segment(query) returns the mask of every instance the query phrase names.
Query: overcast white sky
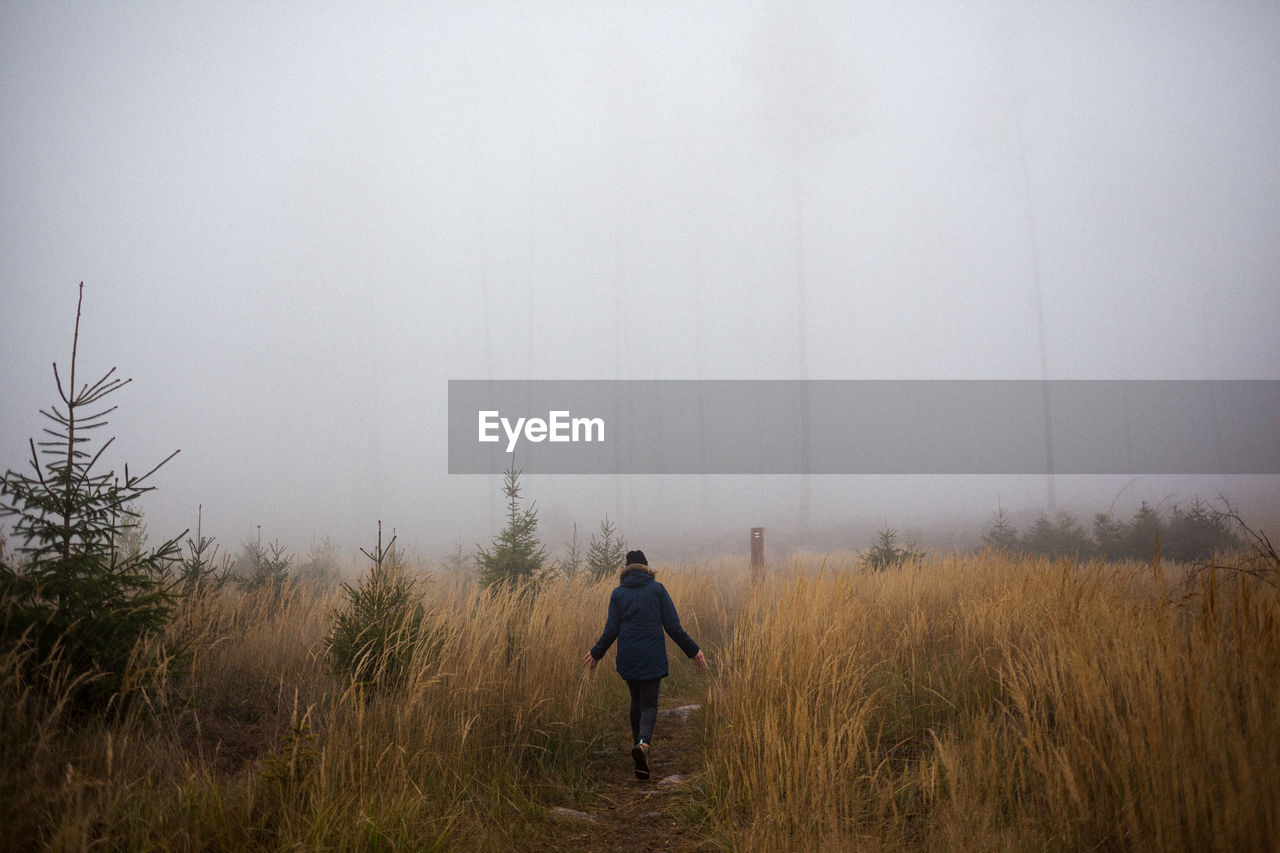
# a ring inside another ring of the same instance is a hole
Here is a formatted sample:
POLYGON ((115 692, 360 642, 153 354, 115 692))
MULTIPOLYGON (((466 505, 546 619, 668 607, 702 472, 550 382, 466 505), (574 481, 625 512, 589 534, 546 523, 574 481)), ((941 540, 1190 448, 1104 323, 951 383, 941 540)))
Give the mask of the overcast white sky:
MULTIPOLYGON (((80 370, 97 374, 114 365, 133 380, 111 425, 123 460, 146 467, 180 446, 146 508, 153 537, 191 527, 203 502, 206 532, 232 548, 257 528, 303 551, 316 535, 367 545, 379 518, 428 553, 487 540, 502 515, 496 479, 446 475, 445 407, 448 378, 1280 378, 1280 156, 1280 5, 1273 3, 893 3, 0 3, 0 467, 20 467, 53 393, 51 361, 68 362, 77 283, 86 282, 80 370)), ((546 478, 526 480, 557 545, 569 520, 590 531, 607 511, 634 540, 657 541, 667 530, 795 526, 799 478, 546 478)), ((814 523, 909 523, 931 513, 1045 505, 1045 484, 1037 479, 813 478, 814 523)), ((1126 498, 1189 500, 1225 487, 1239 496, 1276 496, 1276 478, 1186 479, 1134 483, 1126 498)), ((1103 508, 1128 479, 1060 478, 1061 504, 1103 508)))

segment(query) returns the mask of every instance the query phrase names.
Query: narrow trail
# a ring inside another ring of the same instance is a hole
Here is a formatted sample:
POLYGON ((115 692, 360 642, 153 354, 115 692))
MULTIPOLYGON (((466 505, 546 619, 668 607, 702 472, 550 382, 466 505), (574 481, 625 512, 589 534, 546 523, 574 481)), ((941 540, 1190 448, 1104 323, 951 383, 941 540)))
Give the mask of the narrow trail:
POLYGON ((625 743, 619 743, 616 763, 607 769, 594 796, 584 806, 584 811, 556 810, 552 816, 563 825, 563 833, 556 833, 566 849, 605 853, 640 853, 644 851, 689 851, 698 849, 696 839, 690 837, 680 813, 690 782, 703 772, 705 766, 700 735, 703 697, 693 692, 663 698, 660 707, 650 759, 650 781, 635 780, 632 759, 625 743))

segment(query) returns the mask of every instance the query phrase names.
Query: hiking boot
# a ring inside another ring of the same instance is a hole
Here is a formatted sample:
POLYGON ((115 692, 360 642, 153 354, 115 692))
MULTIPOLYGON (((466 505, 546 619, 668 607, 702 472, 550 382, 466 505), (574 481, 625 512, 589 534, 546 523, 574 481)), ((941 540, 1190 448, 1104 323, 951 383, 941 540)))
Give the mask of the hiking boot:
POLYGON ((632 751, 632 755, 635 767, 635 775, 638 780, 645 781, 649 780, 650 776, 650 772, 647 757, 650 748, 649 744, 642 741, 633 746, 632 751))

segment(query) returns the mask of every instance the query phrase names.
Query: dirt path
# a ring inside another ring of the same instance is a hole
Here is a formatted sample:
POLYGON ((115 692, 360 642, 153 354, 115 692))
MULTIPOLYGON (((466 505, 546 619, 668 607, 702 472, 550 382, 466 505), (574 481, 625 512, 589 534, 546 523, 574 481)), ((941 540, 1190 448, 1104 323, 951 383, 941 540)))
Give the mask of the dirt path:
POLYGON ((680 812, 690 781, 703 771, 704 763, 699 735, 701 719, 701 697, 696 695, 672 696, 661 704, 650 759, 651 779, 645 782, 635 780, 631 755, 620 743, 615 766, 609 768, 596 794, 581 813, 559 810, 553 815, 564 827, 565 848, 600 853, 639 853, 643 851, 689 851, 698 849, 694 839, 688 836, 680 812))

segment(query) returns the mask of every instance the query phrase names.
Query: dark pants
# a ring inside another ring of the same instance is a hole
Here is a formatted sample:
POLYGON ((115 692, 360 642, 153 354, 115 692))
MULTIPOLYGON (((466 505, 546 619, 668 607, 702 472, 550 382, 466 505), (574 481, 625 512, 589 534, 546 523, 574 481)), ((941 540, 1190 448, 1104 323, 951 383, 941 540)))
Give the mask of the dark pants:
POLYGON ((656 719, 661 679, 652 679, 648 680, 627 680, 631 699, 630 710, 630 721, 634 744, 642 740, 647 743, 651 742, 652 734, 656 719))

